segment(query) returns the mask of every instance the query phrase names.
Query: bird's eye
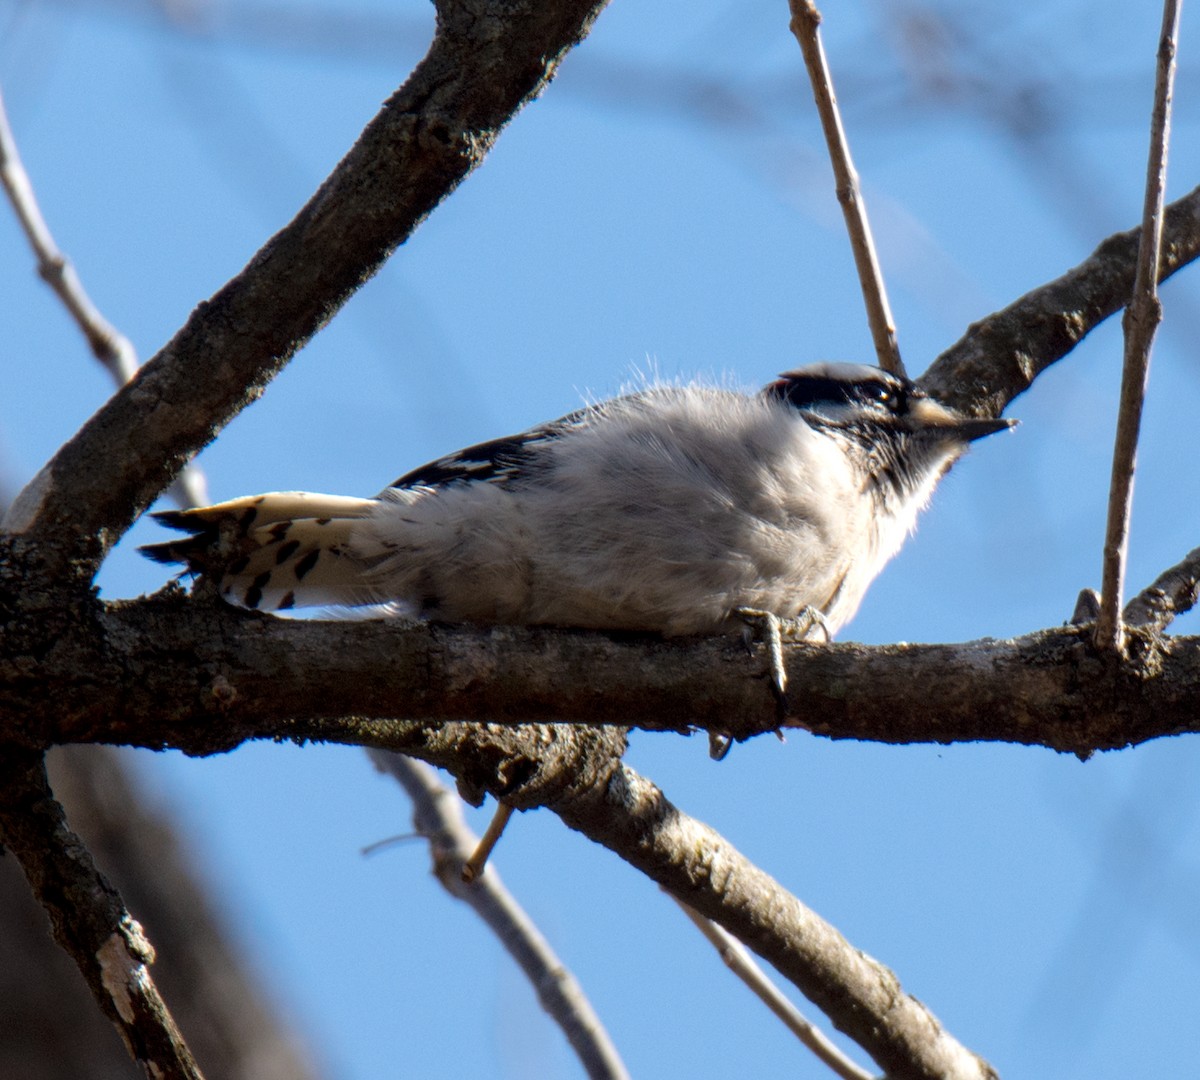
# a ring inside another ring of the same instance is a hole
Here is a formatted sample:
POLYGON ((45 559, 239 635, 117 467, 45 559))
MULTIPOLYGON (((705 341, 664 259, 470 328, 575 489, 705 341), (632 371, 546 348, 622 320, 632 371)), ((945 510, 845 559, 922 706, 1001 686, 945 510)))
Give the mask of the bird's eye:
POLYGON ((862 386, 862 396, 866 401, 884 404, 891 402, 894 397, 894 391, 889 387, 880 383, 867 383, 862 386))

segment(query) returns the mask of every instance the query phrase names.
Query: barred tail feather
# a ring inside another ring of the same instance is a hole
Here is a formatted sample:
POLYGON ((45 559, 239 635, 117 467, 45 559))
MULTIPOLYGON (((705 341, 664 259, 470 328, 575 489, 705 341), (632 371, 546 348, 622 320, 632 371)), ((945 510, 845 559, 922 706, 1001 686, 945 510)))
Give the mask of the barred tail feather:
POLYGON ((375 508, 375 500, 301 492, 274 492, 183 511, 168 511, 152 515, 165 526, 189 532, 189 536, 141 548, 142 553, 160 562, 185 564, 191 572, 220 574, 219 591, 230 602, 253 609, 280 610, 298 606, 363 604, 376 599, 364 590, 361 564, 348 554, 351 529, 375 508))

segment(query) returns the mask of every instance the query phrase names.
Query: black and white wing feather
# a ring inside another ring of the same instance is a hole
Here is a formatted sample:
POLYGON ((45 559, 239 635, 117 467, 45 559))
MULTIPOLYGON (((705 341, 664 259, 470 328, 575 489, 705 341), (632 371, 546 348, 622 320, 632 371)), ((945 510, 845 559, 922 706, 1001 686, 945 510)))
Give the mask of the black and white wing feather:
POLYGON ((391 484, 390 488, 436 487, 453 483, 482 481, 504 484, 520 478, 532 468, 539 453, 557 440, 583 424, 597 411, 593 406, 517 434, 483 442, 435 460, 405 474, 391 484))

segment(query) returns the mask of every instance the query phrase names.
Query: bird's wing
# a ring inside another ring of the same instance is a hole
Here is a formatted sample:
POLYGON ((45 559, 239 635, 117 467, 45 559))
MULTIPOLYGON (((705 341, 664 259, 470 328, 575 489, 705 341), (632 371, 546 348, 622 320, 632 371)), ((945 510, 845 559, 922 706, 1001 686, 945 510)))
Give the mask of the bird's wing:
POLYGON ((405 474, 391 484, 390 488, 436 487, 462 481, 487 481, 495 483, 506 483, 522 475, 540 450, 570 431, 579 427, 595 414, 597 408, 593 406, 576 411, 558 419, 516 434, 480 443, 435 460, 405 474))

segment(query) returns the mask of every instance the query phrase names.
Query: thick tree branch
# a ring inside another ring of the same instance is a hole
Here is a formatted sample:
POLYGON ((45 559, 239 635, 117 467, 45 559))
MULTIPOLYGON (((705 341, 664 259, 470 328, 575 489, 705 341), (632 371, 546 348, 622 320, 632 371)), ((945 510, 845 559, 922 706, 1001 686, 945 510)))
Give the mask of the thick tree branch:
MULTIPOLYGON (((244 940, 235 940, 224 923, 227 916, 211 898, 206 882, 199 879, 196 852, 146 788, 130 754, 95 745, 63 747, 46 756, 50 784, 69 821, 150 937, 161 961, 154 965, 155 978, 195 1057, 208 1076, 225 1080, 317 1080, 317 1064, 299 1031, 287 1028, 274 1000, 246 961, 244 940)), ((29 1079, 124 1078, 128 1073, 108 1063, 104 1049, 68 1029, 51 1033, 39 1026, 38 1031, 62 1045, 58 1071, 30 1072, 29 1079)), ((48 1007, 58 1014, 76 1008, 73 996, 48 1007)), ((57 970, 59 957, 41 956, 39 969, 57 970)), ((26 1077, 23 1070, 5 1072, 0 1066, 1 1076, 26 1077)), ((47 984, 45 995, 63 991, 61 985, 47 984)), ((24 1032, 32 1047, 37 1041, 36 1032, 24 1032)), ((0 1002, 12 987, 0 986, 0 1002)), ((46 939, 46 952, 57 947, 46 939)), ((84 1001, 79 1011, 92 1011, 84 1001)))
POLYGON ((55 939, 77 964, 99 1006, 116 1027, 131 1055, 150 1080, 201 1080, 201 1075, 150 975, 148 966, 154 959, 153 949, 113 888, 97 870, 88 851, 69 828, 49 788, 41 755, 9 747, 0 752, 0 841, 18 859, 34 893, 48 913, 55 939))
MULTIPOLYGON (((943 353, 918 381, 936 397, 971 415, 998 416, 1013 398, 1028 390, 1040 373, 1069 353, 1093 328, 1127 304, 1135 278, 1140 227, 1105 239, 1089 257, 1057 279, 1031 291, 1006 308, 974 324, 960 340, 943 353)), ((1158 280, 1162 282, 1200 255, 1200 187, 1166 207, 1158 280)))
MULTIPOLYGON (((484 725, 453 725, 425 729, 409 742, 410 752, 455 774, 460 787, 479 788, 523 806, 548 808, 572 828, 613 851, 694 910, 723 926, 770 963, 829 1015, 834 1024, 861 1045, 893 1080, 995 1078, 990 1066, 955 1041, 922 1003, 904 993, 892 972, 848 943, 840 934, 710 828, 676 809, 657 787, 623 764, 619 755, 622 742, 600 738, 586 767, 559 786, 527 771, 527 761, 507 733, 484 725)), ((540 739, 553 741, 554 729, 541 729, 540 739)))
MULTIPOLYGON (((37 749, 58 742, 118 742, 204 754, 227 750, 250 738, 319 739, 407 751, 431 724, 488 717, 492 727, 554 721, 675 731, 701 727, 743 738, 775 728, 777 722, 758 659, 747 658, 736 637, 676 640, 531 628, 410 625, 390 622, 292 621, 194 603, 179 595, 62 613, 49 632, 25 635, 19 622, 0 631, 0 739, 37 749)), ((1131 634, 1132 663, 1109 663, 1095 651, 1080 627, 1064 627, 1005 641, 986 640, 958 645, 795 645, 784 650, 796 715, 789 722, 826 736, 900 743, 990 740, 1039 745, 1082 755, 1200 728, 1200 639, 1131 634)))
POLYGON ((551 4, 481 4, 471 0, 444 0, 439 6, 438 30, 429 52, 297 217, 261 249, 246 268, 211 299, 200 304, 177 335, 60 450, 16 500, 4 526, 40 544, 46 568, 56 576, 90 581, 107 550, 189 459, 265 387, 272 377, 484 157, 506 122, 547 84, 565 53, 584 36, 606 0, 564 0, 551 4))
MULTIPOLYGON (((187 459, 244 405, 483 156, 502 125, 547 79, 602 5, 577 1, 507 10, 446 1, 431 52, 297 219, 264 247, 242 274, 197 310, 175 339, 54 458, 18 501, 0 560, 0 738, 9 743, 4 763, 23 763, 0 820, 18 850, 37 808, 19 800, 31 774, 24 751, 63 741, 124 742, 210 754, 250 738, 329 739, 401 750, 452 769, 466 798, 499 795, 516 807, 547 806, 751 945, 819 1004, 894 1076, 987 1076, 989 1067, 949 1038, 921 1005, 901 993, 892 974, 862 955, 710 831, 676 811, 654 787, 619 764, 626 724, 677 731, 698 724, 742 738, 774 727, 773 708, 756 668, 732 641, 672 642, 547 631, 285 622, 171 598, 104 606, 76 591, 74 604, 53 603, 42 583, 87 583, 109 547, 187 459), (571 726, 528 723, 570 718, 571 726)), ((904 742, 994 738, 1084 753, 1200 727, 1200 641, 1136 635, 1134 662, 1123 666, 1097 655, 1086 635, 1073 627, 1008 642, 882 649, 813 646, 787 650, 802 724, 829 736, 904 742)), ((1083 265, 978 326, 925 376, 926 387, 968 412, 996 412, 1125 300, 1133 274, 1134 242, 1129 234, 1109 240, 1083 265)), ((1199 196, 1195 192, 1168 213, 1162 277, 1200 253, 1199 196)), ((144 969, 127 928, 117 941, 141 987, 144 969)))
MULTIPOLYGON (((501 796, 516 807, 546 806, 749 943, 858 1039, 892 1076, 989 1076, 991 1069, 948 1037, 924 1007, 901 992, 892 973, 865 957, 710 830, 677 811, 655 787, 620 764, 625 724, 670 731, 702 725, 743 738, 775 726, 772 704, 757 670, 732 641, 671 642, 548 631, 281 621, 167 597, 105 606, 76 590, 72 603, 54 602, 45 586, 88 583, 106 551, 187 459, 233 417, 484 155, 504 122, 549 79, 563 53, 584 34, 602 3, 503 6, 444 0, 432 50, 297 219, 268 243, 241 275, 199 308, 171 343, 47 465, 18 501, 0 557, 0 739, 9 744, 0 758, 0 828, 36 878, 69 856, 101 900, 97 925, 82 916, 82 963, 91 957, 109 1006, 123 1018, 130 988, 151 990, 134 926, 87 860, 79 859, 30 752, 61 741, 122 742, 211 754, 250 738, 329 739, 402 750, 452 770, 465 797, 501 796), (571 726, 528 723, 569 718, 571 726)), ((1200 641, 1135 635, 1132 664, 1099 656, 1081 630, 1069 627, 1013 641, 925 647, 795 646, 786 657, 803 724, 825 735, 901 742, 993 738, 1085 752, 1200 727, 1200 641)), ((925 385, 968 412, 996 412, 1125 300, 1134 268, 1129 236, 1109 240, 1086 264, 982 324, 927 374, 925 385)), ((1168 215, 1162 276, 1200 253, 1195 192, 1168 215)), ((169 1017, 148 1023, 168 1044, 145 1051, 163 1075, 191 1075, 184 1060, 171 1060, 169 1017)))

